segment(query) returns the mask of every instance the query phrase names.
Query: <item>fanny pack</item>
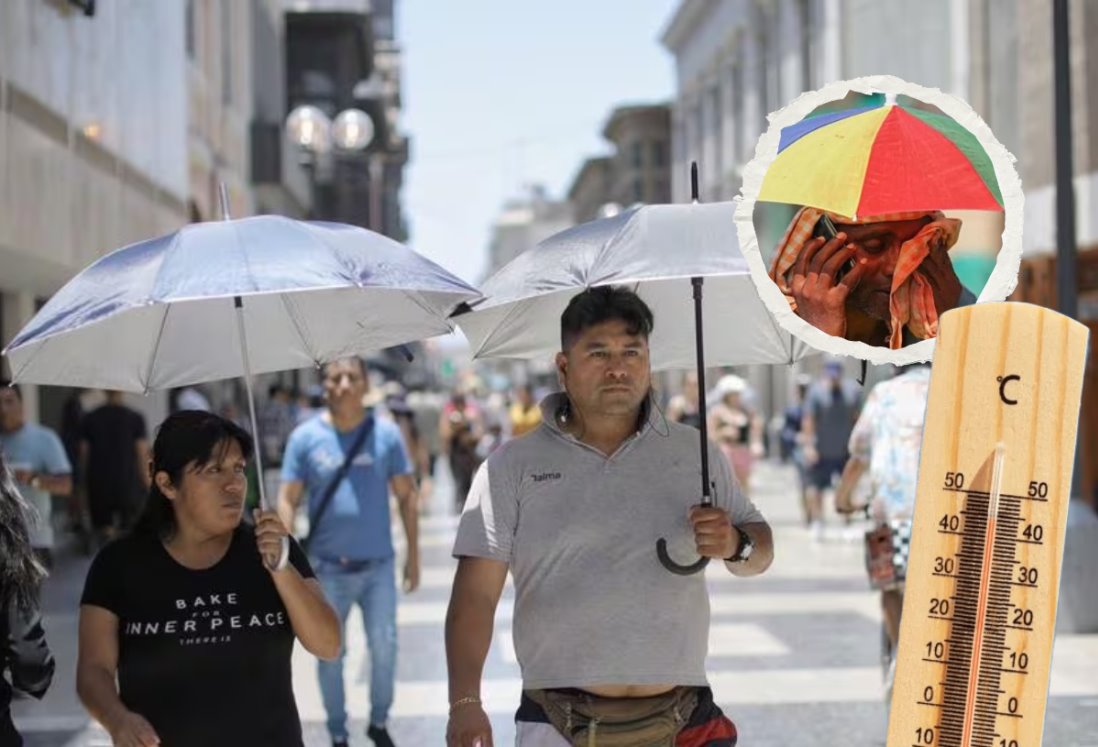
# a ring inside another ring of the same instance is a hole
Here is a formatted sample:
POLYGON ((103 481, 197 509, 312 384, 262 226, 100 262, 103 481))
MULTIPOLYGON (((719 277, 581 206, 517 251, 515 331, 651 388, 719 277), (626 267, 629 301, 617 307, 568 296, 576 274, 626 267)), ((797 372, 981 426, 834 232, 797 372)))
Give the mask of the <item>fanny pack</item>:
POLYGON ((664 694, 641 698, 604 698, 579 690, 526 690, 525 695, 542 708, 552 725, 574 747, 674 747, 676 737, 685 726, 698 703, 698 690, 694 687, 679 686, 664 694))

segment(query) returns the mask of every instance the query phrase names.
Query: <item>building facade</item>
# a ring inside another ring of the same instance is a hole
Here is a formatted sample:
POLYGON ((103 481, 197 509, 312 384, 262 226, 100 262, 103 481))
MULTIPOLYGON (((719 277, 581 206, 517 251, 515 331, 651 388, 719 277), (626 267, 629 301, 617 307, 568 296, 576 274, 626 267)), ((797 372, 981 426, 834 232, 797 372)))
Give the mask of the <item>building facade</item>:
MULTIPOLYGON (((887 74, 962 97, 986 121, 1000 142, 1015 156, 1025 195, 1022 272, 1014 298, 1055 307, 1055 187, 1052 4, 1044 0, 926 0, 917 4, 897 0, 683 0, 674 10, 660 38, 676 61, 677 91, 673 114, 672 191, 675 201, 688 196, 687 164, 699 160, 704 199, 729 199, 739 192, 743 166, 754 156, 755 142, 767 127, 767 116, 803 92, 835 81, 868 75, 887 74)), ((1069 0, 1076 233, 1080 252, 1080 320, 1098 332, 1098 93, 1092 83, 1098 74, 1098 5, 1082 0, 1069 0)), ((1098 358, 1092 348, 1085 388, 1080 435, 1085 454, 1098 449, 1098 358)), ((748 376, 774 406, 781 406, 791 393, 789 379, 775 369, 752 371, 748 376)), ((1085 460, 1084 495, 1098 496, 1098 469, 1085 460)), ((984 220, 983 234, 999 236, 1002 216, 971 216, 968 221, 984 220)), ((979 247, 958 247, 959 256, 979 247)))
MULTIPOLYGON (((187 136, 188 109, 184 3, 178 1, 134 4, 99 3, 90 16, 70 3, 35 0, 10 0, 0 4, 0 331, 5 345, 49 297, 74 274, 112 249, 176 229, 187 221, 189 188, 187 136)), ((56 387, 25 388, 28 416, 56 427, 67 391, 56 387)), ((150 418, 163 409, 159 398, 149 397, 142 404, 150 418)))
POLYGON ((576 223, 583 223, 598 218, 608 205, 615 202, 613 198, 614 178, 614 160, 611 156, 591 157, 584 161, 572 182, 567 195, 576 223))
POLYGON ((255 212, 261 214, 278 214, 302 219, 308 215, 311 197, 308 176, 297 149, 286 136, 285 119, 287 110, 285 17, 280 0, 252 0, 251 44, 252 48, 252 115, 250 127, 250 180, 255 201, 255 212))
POLYGON ((253 23, 255 15, 262 12, 261 4, 228 0, 185 0, 185 42, 188 107, 188 201, 191 220, 216 220, 221 218, 219 187, 223 183, 228 193, 230 216, 241 217, 254 214, 256 206, 250 178, 251 166, 250 136, 253 106, 253 23))
POLYGON ((488 265, 482 277, 481 282, 526 250, 552 235, 574 225, 572 207, 568 202, 552 199, 543 185, 532 185, 526 195, 507 202, 494 222, 491 231, 488 265))
POLYGON ((671 108, 664 104, 619 106, 611 112, 601 133, 614 150, 610 156, 590 158, 583 163, 569 190, 568 196, 576 222, 581 223, 600 217, 607 209, 621 209, 637 204, 663 204, 671 201, 670 166, 671 108))

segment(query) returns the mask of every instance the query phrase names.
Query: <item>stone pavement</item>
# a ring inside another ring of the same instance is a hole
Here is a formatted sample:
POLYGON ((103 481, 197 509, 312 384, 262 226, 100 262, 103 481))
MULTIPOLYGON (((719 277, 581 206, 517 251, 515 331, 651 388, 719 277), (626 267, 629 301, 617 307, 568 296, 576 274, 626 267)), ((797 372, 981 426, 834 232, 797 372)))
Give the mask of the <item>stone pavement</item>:
MULTIPOLYGON (((736 579, 715 563, 708 571, 712 603, 709 671, 717 700, 738 726, 743 747, 803 745, 884 745, 885 721, 879 657, 880 619, 876 596, 868 590, 863 575, 859 525, 845 527, 833 519, 823 542, 813 542, 800 523, 791 468, 763 463, 753 481, 754 499, 776 530, 776 561, 768 573, 755 579, 736 579)), ((433 510, 422 521, 423 588, 402 598, 399 609, 400 641, 397 694, 390 731, 402 747, 444 744, 447 698, 443 622, 455 563, 449 556, 456 519, 446 514, 451 495, 443 474, 433 510)), ((73 692, 76 640, 76 608, 87 560, 69 556, 44 592, 49 636, 58 660, 58 674, 44 702, 19 702, 14 709, 31 746, 81 747, 110 744, 103 732, 89 723, 73 692)), ((1044 743, 1053 747, 1098 747, 1098 635, 1059 635, 1056 643, 1044 743)), ((509 586, 497 616, 495 641, 486 663, 483 696, 494 725, 496 745, 513 744, 513 716, 521 683, 510 638, 512 593, 509 586)), ((363 734, 368 707, 365 648, 360 618, 355 610, 348 627, 347 685, 354 745, 369 745, 363 734)), ((295 655, 295 688, 309 746, 328 744, 313 660, 299 648, 295 655)))

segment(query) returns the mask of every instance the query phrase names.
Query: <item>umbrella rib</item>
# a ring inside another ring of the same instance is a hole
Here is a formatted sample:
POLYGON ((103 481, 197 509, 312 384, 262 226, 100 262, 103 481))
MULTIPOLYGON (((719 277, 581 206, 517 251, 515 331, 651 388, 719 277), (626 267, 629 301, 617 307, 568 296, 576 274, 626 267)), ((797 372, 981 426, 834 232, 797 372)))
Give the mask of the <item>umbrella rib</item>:
MULTIPOLYGON (((421 296, 421 291, 417 290, 406 290, 404 292, 410 300, 418 306, 431 317, 437 317, 437 312, 431 308, 421 296)), ((448 314, 440 320, 447 326, 451 333, 454 331, 454 325, 450 321, 448 314)))
POLYGON ((299 317, 299 313, 295 303, 293 303, 288 294, 282 293, 280 298, 306 351, 315 364, 319 365, 320 362, 313 345, 311 344, 308 336, 303 328, 303 322, 299 317))
POLYGON ((496 335, 499 330, 518 312, 520 308, 527 299, 519 299, 514 302, 503 319, 499 322, 485 338, 481 344, 473 354, 474 359, 480 355, 482 351, 486 348, 496 335))
MULTIPOLYGON (((19 381, 23 373, 51 340, 51 336, 43 339, 41 344, 29 355, 27 359, 17 372, 12 372, 12 381, 17 382, 19 381)), ((7 353, 10 362, 11 351, 9 350, 7 353)))
POLYGON ((148 394, 152 374, 159 351, 162 338, 168 315, 172 307, 172 303, 167 303, 165 307, 164 313, 161 320, 153 348, 144 380, 142 384, 144 394, 148 394))

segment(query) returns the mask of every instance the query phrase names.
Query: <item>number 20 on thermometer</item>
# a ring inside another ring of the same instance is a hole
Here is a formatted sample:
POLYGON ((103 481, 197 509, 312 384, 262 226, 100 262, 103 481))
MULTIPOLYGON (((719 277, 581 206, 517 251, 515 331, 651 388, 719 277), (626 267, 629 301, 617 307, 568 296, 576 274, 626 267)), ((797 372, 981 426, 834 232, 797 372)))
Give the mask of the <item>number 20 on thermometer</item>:
POLYGON ((1050 671, 1053 636, 1088 332, 1084 326, 1055 312, 1026 304, 992 302, 949 311, 940 320, 928 399, 887 747, 1038 747, 1041 742, 1050 671))

